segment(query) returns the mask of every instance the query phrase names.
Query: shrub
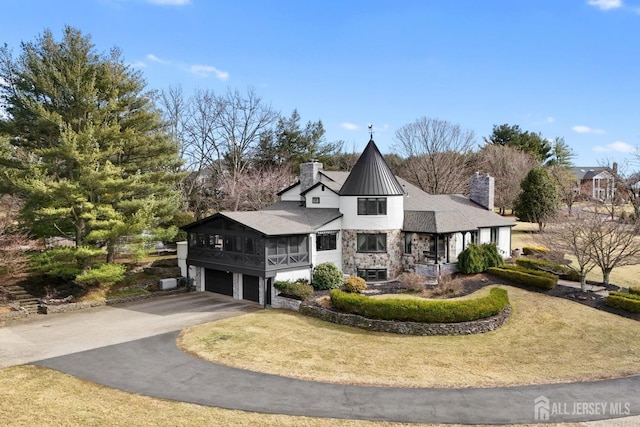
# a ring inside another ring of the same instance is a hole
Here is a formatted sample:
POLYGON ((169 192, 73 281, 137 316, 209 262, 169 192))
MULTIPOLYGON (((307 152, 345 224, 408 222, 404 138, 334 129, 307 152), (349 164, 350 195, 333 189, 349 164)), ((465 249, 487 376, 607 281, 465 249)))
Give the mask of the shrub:
POLYGON ((75 279, 77 283, 85 285, 111 285, 122 280, 124 276, 126 268, 122 265, 109 263, 105 263, 84 273, 78 275, 75 279))
POLYGON ((533 246, 524 246, 523 249, 523 254, 526 255, 541 255, 549 252, 550 250, 547 248, 543 246, 535 246, 531 245, 533 246))
POLYGON ((431 292, 431 296, 455 296, 461 293, 465 289, 461 281, 450 276, 444 276, 439 280, 438 284, 431 292))
POLYGON ((605 300, 605 304, 610 307, 623 309, 635 313, 640 313, 640 295, 630 294, 626 294, 618 292, 610 292, 605 300))
POLYGON ((640 295, 640 286, 633 286, 629 287, 629 293, 631 294, 640 295))
POLYGON ((580 274, 571 267, 551 261, 533 258, 517 258, 516 264, 523 267, 534 270, 538 270, 550 272, 557 275, 562 279, 580 282, 580 274))
POLYGON ((486 270, 482 251, 480 246, 475 244, 469 244, 467 248, 460 253, 458 257, 458 270, 464 274, 473 274, 482 272, 486 270))
POLYGON ((346 292, 355 293, 360 293, 365 290, 367 286, 366 282, 363 278, 355 276, 349 276, 345 281, 343 286, 346 292))
POLYGON ((419 292, 425 290, 425 277, 417 273, 413 272, 407 272, 400 275, 398 279, 402 287, 408 290, 413 291, 419 292))
POLYGON ((312 282, 313 287, 321 290, 338 288, 343 282, 343 275, 336 265, 330 262, 325 262, 315 267, 313 271, 312 282))
POLYGON ((501 267, 495 267, 488 269, 488 273, 521 284, 535 287, 547 290, 553 289, 557 283, 558 277, 550 273, 536 270, 531 270, 516 266, 505 266, 501 267))
POLYGON ((274 283, 274 287, 279 291, 282 296, 303 301, 312 298, 314 295, 314 290, 312 286, 302 281, 290 282, 292 281, 278 281, 274 283))
POLYGON ((465 274, 472 274, 486 271, 488 268, 500 266, 503 264, 503 260, 497 250, 497 246, 493 243, 486 243, 481 245, 473 244, 469 244, 466 249, 461 252, 458 257, 458 267, 459 271, 465 274))
POLYGON ((330 296, 333 306, 345 312, 373 319, 420 322, 425 323, 454 323, 475 320, 492 316, 501 312, 509 304, 507 290, 496 288, 492 288, 489 295, 477 299, 449 300, 391 299, 376 299, 367 297, 363 295, 345 293, 339 290, 332 290, 330 296))

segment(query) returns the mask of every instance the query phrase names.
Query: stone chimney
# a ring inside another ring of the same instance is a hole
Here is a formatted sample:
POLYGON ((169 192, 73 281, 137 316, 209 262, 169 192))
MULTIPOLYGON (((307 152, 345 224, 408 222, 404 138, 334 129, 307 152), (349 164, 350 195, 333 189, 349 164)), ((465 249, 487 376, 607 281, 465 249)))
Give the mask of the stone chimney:
POLYGON ((300 175, 299 179, 301 184, 301 192, 306 190, 315 184, 319 181, 319 173, 323 168, 323 164, 319 162, 315 161, 312 161, 300 164, 300 175))
POLYGON ((493 211, 494 207, 494 178, 487 174, 481 176, 479 172, 475 172, 470 182, 470 200, 480 205, 486 209, 493 211))

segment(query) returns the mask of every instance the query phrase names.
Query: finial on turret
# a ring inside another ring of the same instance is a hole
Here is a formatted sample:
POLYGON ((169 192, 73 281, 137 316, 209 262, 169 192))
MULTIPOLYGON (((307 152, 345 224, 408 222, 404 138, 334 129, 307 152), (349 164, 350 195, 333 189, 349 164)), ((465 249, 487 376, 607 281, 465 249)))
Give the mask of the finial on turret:
POLYGON ((373 137, 373 125, 371 124, 369 124, 368 127, 370 134, 370 138, 372 141, 373 137))

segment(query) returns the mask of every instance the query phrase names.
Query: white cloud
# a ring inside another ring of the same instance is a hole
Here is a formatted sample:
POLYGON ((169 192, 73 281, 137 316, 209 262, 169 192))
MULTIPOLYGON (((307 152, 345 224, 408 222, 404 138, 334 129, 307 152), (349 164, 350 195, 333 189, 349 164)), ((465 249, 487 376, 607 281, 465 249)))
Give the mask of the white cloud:
POLYGON ((137 61, 135 62, 130 64, 131 67, 136 68, 142 68, 146 67, 146 64, 142 61, 137 61))
POLYGON ((341 128, 351 131, 355 131, 359 129, 360 127, 357 125, 352 123, 346 122, 342 122, 340 125, 341 128))
POLYGON ((206 65, 201 65, 197 64, 189 66, 189 71, 199 76, 204 77, 208 77, 213 74, 219 79, 224 81, 229 77, 229 73, 224 71, 219 70, 215 67, 206 65))
POLYGON ((158 5, 180 6, 182 6, 187 5, 191 3, 191 0, 146 0, 148 3, 158 5))
POLYGON ((587 4, 590 6, 594 6, 601 10, 605 10, 616 9, 622 7, 622 0, 587 0, 587 4))
POLYGON ((601 10, 609 10, 613 9, 620 8, 624 5, 623 4, 622 0, 587 0, 587 4, 598 8, 601 10))
POLYGON ((616 141, 612 143, 604 146, 597 146, 593 148, 594 151, 599 152, 610 152, 631 153, 635 153, 637 150, 637 148, 625 142, 621 141, 616 141))
POLYGON ((546 122, 549 123, 553 123, 555 122, 555 118, 554 118, 550 116, 546 118, 546 122))
POLYGON ((161 59, 153 54, 147 54, 146 57, 148 60, 159 63, 164 64, 168 63, 167 62, 167 61, 161 59))
POLYGON ((602 129, 595 129, 588 126, 582 125, 577 125, 572 127, 573 130, 578 133, 591 134, 605 134, 605 131, 602 129))

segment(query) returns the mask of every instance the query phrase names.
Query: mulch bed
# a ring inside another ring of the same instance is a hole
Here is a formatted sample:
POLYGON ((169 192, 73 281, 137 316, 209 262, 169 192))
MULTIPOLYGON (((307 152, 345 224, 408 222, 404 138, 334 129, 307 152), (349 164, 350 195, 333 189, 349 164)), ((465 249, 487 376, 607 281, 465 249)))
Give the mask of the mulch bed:
POLYGON ((623 310, 610 307, 605 305, 605 298, 595 293, 590 291, 592 285, 600 288, 604 287, 610 291, 617 291, 621 288, 612 284, 605 286, 601 283, 595 283, 589 282, 587 285, 587 291, 584 292, 576 288, 558 285, 553 290, 544 290, 532 287, 515 284, 503 279, 489 275, 484 273, 469 275, 458 275, 457 278, 462 281, 464 285, 465 293, 470 293, 484 286, 491 284, 502 284, 521 288, 533 292, 537 292, 551 296, 565 299, 597 309, 635 320, 640 321, 640 313, 634 313, 623 310))
MULTIPOLYGON (((601 288, 604 286, 600 283, 588 283, 586 293, 576 288, 558 285, 552 290, 544 290, 527 286, 515 284, 505 279, 500 278, 484 273, 465 275, 458 274, 453 277, 462 283, 463 291, 454 296, 460 296, 470 294, 486 286, 497 284, 501 284, 521 288, 533 292, 541 293, 551 296, 565 299, 597 309, 635 320, 640 321, 640 313, 632 313, 627 311, 606 306, 604 297, 595 293, 590 291, 591 285, 601 288)), ((406 291, 397 280, 383 283, 369 283, 367 290, 375 289, 380 294, 387 294, 404 293, 406 291)), ((315 292, 316 297, 330 294, 328 290, 324 290, 315 292)), ((610 291, 617 291, 621 289, 615 285, 609 285, 605 288, 610 291)))

